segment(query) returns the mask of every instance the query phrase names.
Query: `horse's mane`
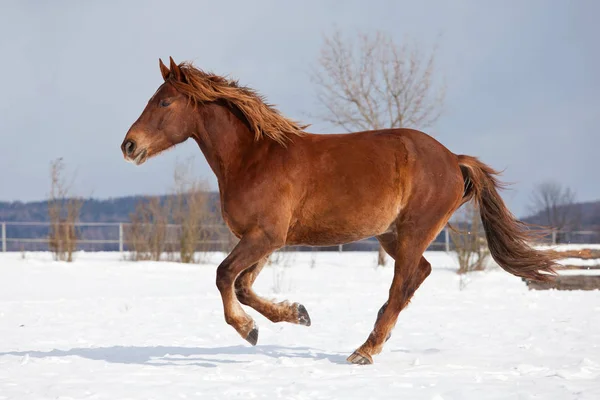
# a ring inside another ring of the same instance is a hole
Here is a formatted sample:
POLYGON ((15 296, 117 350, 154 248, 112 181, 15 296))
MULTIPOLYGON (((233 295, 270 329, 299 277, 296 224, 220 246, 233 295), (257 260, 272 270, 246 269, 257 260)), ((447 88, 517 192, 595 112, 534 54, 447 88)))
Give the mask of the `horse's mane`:
POLYGON ((283 116, 274 106, 267 103, 263 97, 254 90, 240 85, 235 81, 210 73, 205 72, 195 67, 191 63, 183 62, 179 67, 185 78, 183 82, 172 79, 171 83, 183 94, 188 96, 195 104, 205 102, 223 101, 239 110, 245 117, 257 140, 267 137, 281 144, 285 145, 290 136, 301 136, 305 134, 304 130, 309 125, 301 125, 297 122, 283 116))

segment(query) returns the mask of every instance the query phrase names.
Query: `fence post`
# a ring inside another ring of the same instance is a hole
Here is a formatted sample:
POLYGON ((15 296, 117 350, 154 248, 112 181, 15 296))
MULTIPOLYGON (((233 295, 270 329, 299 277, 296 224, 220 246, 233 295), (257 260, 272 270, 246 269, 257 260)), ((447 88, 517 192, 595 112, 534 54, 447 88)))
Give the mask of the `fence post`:
POLYGON ((6 252, 7 251, 6 240, 6 223, 4 222, 2 222, 2 252, 6 252))
POLYGON ((341 244, 339 245, 338 246, 338 252, 340 252, 340 254, 343 250, 342 251, 343 245, 341 244))
POLYGON ((446 227, 444 228, 445 240, 445 248, 446 252, 449 252, 450 250, 450 240, 448 227, 446 227))
POLYGON ((556 230, 552 230, 552 245, 556 245, 557 237, 557 232, 556 230))
POLYGON ((123 223, 119 223, 119 252, 123 253, 123 223))

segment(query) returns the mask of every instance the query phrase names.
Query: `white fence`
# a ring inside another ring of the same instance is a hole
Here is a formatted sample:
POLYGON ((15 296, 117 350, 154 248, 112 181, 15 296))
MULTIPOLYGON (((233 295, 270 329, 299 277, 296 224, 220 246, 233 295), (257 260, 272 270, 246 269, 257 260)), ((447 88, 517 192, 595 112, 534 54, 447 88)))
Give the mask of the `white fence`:
MULTIPOLYGON (((80 222, 75 223, 78 233, 77 248, 94 251, 100 250, 105 251, 117 251, 122 252, 127 250, 126 230, 131 224, 127 222, 80 222)), ((50 222, 0 222, 1 232, 1 247, 3 252, 12 251, 36 251, 48 249, 50 222)), ((374 237, 360 241, 337 246, 314 248, 321 251, 375 251, 378 247, 378 243, 374 237)), ((435 250, 448 251, 451 246, 448 230, 444 229, 431 245, 429 250, 435 250)), ((199 245, 205 249, 207 245, 218 246, 227 246, 230 242, 220 239, 200 241, 199 245)), ((220 225, 208 225, 204 227, 221 233, 228 228, 220 225)), ((308 250, 310 247, 300 246, 292 246, 298 250, 308 250)), ((177 229, 179 225, 170 224, 166 227, 177 229)), ((217 234, 216 237, 224 237, 217 234)), ((173 244, 177 242, 166 242, 173 244)))
MULTIPOLYGON (((122 252, 127 250, 126 228, 132 224, 126 222, 79 222, 75 224, 78 231, 77 249, 96 251, 117 251, 122 252)), ((47 250, 49 231, 51 224, 47 222, 0 222, 1 246, 2 252, 13 251, 26 251, 47 250)), ((561 232, 555 231, 547 238, 547 243, 551 244, 562 243, 600 243, 600 233, 592 231, 569 231, 561 232)), ((312 248, 323 251, 376 251, 379 243, 373 238, 363 240, 343 245, 321 248, 312 248)), ((228 246, 228 240, 219 239, 227 236, 227 228, 222 225, 205 225, 205 227, 221 234, 212 235, 217 239, 204 240, 198 244, 205 248, 209 246, 228 246)), ((444 229, 427 250, 449 251, 452 247, 448 227, 444 229)), ((293 246, 299 250, 308 250, 310 247, 300 246, 293 246)), ((179 225, 170 224, 166 227, 177 229, 179 225)), ((167 242, 172 244, 176 242, 167 242)))
MULTIPOLYGON (((77 249, 85 249, 123 252, 127 246, 127 240, 125 233, 127 228, 132 224, 128 222, 76 222, 75 226, 78 234, 77 249)), ((11 251, 33 251, 42 249, 46 250, 49 242, 50 222, 1 222, 1 243, 2 252, 11 251)), ((204 240, 201 244, 225 245, 228 241, 222 240, 204 240)), ((204 228, 212 230, 216 232, 225 228, 219 225, 205 225, 204 228)), ((166 229, 179 228, 179 225, 171 224, 166 224, 166 229)), ((167 241, 166 244, 173 244, 177 243, 167 241)))

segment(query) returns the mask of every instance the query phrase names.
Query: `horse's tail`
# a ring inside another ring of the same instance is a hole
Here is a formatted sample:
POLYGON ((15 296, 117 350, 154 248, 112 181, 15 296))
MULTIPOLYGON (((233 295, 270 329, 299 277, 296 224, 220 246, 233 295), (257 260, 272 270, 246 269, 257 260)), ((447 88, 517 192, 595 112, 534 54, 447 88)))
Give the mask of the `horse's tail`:
POLYGON ((527 279, 542 281, 548 281, 556 274, 554 270, 558 253, 550 251, 541 251, 530 247, 529 242, 541 235, 527 228, 527 224, 516 219, 507 208, 498 192, 504 186, 494 176, 500 174, 474 157, 459 155, 458 160, 465 183, 464 202, 474 199, 479 207, 481 218, 490 252, 493 258, 503 269, 512 274, 527 279))

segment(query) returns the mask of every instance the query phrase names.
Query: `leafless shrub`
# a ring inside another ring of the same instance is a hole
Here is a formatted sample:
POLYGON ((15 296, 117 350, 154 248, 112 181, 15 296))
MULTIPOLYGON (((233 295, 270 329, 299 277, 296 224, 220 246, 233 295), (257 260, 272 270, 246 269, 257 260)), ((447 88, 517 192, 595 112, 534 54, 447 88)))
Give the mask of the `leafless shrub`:
POLYGON ((51 162, 50 169, 51 187, 48 202, 48 212, 50 224, 48 243, 50 251, 52 252, 55 260, 73 262, 73 254, 77 247, 77 234, 76 227, 83 202, 80 198, 70 196, 70 191, 71 185, 65 181, 64 172, 65 166, 61 157, 51 162))
POLYGON ((137 203, 134 213, 130 215, 130 223, 127 227, 125 234, 126 242, 130 251, 130 260, 135 261, 147 260, 160 261, 163 253, 166 249, 167 243, 166 244, 169 211, 167 204, 162 204, 159 197, 151 197, 137 203))
POLYGON ((150 198, 138 204, 134 213, 130 216, 131 222, 127 229, 127 245, 131 249, 130 260, 153 260, 158 261, 162 259, 187 263, 200 262, 201 255, 214 248, 215 242, 229 244, 229 232, 225 233, 218 217, 210 208, 207 184, 193 177, 192 158, 185 162, 176 164, 174 175, 174 181, 172 193, 161 202, 158 198, 150 198))
POLYGON ((178 164, 175 170, 174 179, 174 184, 173 219, 174 223, 178 225, 177 233, 179 246, 180 262, 185 263, 189 263, 196 262, 195 255, 198 250, 202 253, 209 249, 207 246, 200 246, 211 238, 211 229, 216 223, 216 219, 210 212, 208 201, 207 188, 206 184, 193 178, 191 159, 186 163, 178 164))
POLYGON ((490 255, 480 217, 478 207, 471 203, 466 203, 458 213, 453 224, 455 228, 450 230, 450 238, 456 253, 457 259, 459 266, 457 273, 461 275, 460 284, 462 290, 466 284, 466 274, 473 271, 484 270, 486 262, 490 255))

